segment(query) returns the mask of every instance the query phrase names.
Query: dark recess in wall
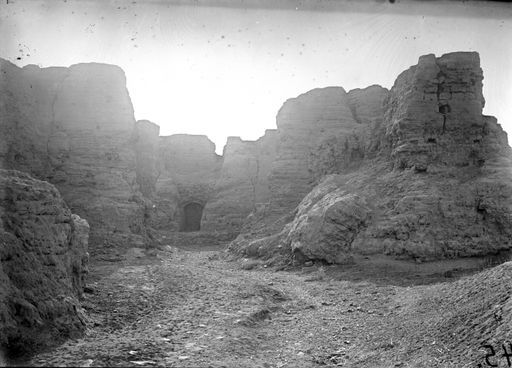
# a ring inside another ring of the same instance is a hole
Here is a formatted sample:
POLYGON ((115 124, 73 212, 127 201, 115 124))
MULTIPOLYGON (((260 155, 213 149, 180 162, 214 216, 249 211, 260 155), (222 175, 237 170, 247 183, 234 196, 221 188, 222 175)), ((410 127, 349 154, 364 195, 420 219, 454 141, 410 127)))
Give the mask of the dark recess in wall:
POLYGON ((182 222, 180 227, 180 231, 185 232, 200 231, 200 225, 203 211, 203 207, 200 203, 192 202, 185 205, 183 209, 183 217, 182 222))

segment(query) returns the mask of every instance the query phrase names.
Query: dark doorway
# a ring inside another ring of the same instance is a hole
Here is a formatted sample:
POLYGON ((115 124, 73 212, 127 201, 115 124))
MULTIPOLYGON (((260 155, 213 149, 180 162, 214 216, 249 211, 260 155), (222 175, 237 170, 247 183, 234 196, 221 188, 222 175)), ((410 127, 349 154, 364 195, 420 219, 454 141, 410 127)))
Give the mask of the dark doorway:
POLYGON ((202 219, 203 206, 198 203, 193 202, 186 204, 183 208, 183 218, 182 218, 180 231, 184 232, 199 231, 200 229, 201 217, 202 219))

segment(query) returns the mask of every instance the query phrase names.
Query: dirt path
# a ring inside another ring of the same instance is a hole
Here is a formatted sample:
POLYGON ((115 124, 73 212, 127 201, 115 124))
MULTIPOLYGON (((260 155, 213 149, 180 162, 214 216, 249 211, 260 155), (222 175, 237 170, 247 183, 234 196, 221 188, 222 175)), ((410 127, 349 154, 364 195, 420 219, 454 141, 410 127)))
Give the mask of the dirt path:
POLYGON ((430 286, 402 286, 365 281, 345 280, 327 267, 307 267, 291 272, 278 272, 260 267, 250 270, 249 263, 229 262, 221 259, 216 251, 193 252, 172 248, 152 258, 142 258, 122 266, 96 265, 92 272, 94 293, 86 294, 85 307, 91 321, 91 327, 84 338, 69 342, 52 351, 35 357, 30 364, 38 366, 156 366, 179 367, 317 367, 324 366, 366 367, 451 367, 428 338, 410 341, 411 332, 403 327, 404 310, 429 290, 430 286), (421 363, 410 358, 421 351, 421 363))

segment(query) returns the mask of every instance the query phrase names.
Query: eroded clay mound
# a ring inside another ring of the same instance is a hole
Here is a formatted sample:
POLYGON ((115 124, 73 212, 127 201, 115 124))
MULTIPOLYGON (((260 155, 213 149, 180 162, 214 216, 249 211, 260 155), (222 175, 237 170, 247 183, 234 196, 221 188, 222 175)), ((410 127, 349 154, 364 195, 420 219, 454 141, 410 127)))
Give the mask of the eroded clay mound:
POLYGON ((378 254, 390 255, 396 258, 428 260, 486 255, 509 249, 511 245, 512 233, 511 205, 512 187, 504 175, 481 172, 472 177, 462 169, 453 169, 448 176, 419 174, 411 170, 387 172, 374 167, 370 167, 355 173, 329 177, 317 187, 303 200, 287 234, 285 244, 303 258, 324 260, 330 263, 344 263, 355 254, 365 255, 378 254))
POLYGON ((54 186, 46 182, 33 179, 29 175, 16 171, 0 170, 0 344, 8 354, 24 353, 56 342, 64 338, 79 334, 85 326, 78 299, 84 287, 84 277, 87 272, 88 255, 87 250, 89 227, 86 221, 71 212, 54 186))
MULTIPOLYGON (((478 54, 473 52, 451 53, 438 58, 433 55, 421 56, 419 64, 400 74, 390 92, 374 87, 349 92, 347 100, 342 90, 326 89, 321 92, 331 97, 320 100, 313 98, 319 93, 316 89, 298 98, 305 101, 315 101, 315 111, 337 112, 335 119, 323 114, 332 124, 329 132, 338 142, 328 152, 329 164, 320 166, 320 149, 313 154, 303 150, 302 156, 288 154, 288 163, 293 157, 295 165, 283 165, 283 147, 279 147, 273 175, 283 179, 280 191, 291 190, 290 195, 275 191, 268 208, 273 208, 287 201, 293 203, 290 196, 300 194, 297 184, 307 189, 304 172, 314 173, 313 169, 308 171, 304 162, 315 162, 315 167, 325 168, 320 174, 330 174, 307 194, 297 208, 287 211, 293 218, 286 226, 279 220, 269 222, 264 209, 250 216, 242 234, 230 245, 232 250, 250 255, 267 256, 286 250, 301 259, 318 259, 333 263, 348 262, 353 255, 385 254, 396 258, 429 260, 486 255, 510 249, 512 242, 512 157, 506 134, 494 118, 483 115, 482 72, 478 54), (299 172, 290 171, 300 163, 305 170, 299 172), (276 176, 281 167, 286 176, 276 176)), ((301 117, 300 126, 316 127, 320 121, 317 115, 303 112, 306 103, 295 106, 287 102, 278 116, 278 128, 284 130, 295 114, 301 117)), ((285 147, 291 148, 305 139, 289 136, 285 147)))

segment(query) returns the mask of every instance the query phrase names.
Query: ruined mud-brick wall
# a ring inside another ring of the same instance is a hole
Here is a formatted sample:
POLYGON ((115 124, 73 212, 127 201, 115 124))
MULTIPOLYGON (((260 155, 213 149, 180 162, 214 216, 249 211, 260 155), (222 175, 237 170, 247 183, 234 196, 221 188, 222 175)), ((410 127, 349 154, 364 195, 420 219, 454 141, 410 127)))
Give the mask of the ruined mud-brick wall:
POLYGON ((276 158, 272 165, 269 181, 271 193, 270 212, 275 212, 281 215, 293 209, 323 175, 334 172, 348 165, 353 165, 364 157, 364 141, 360 141, 361 132, 370 127, 378 115, 382 115, 382 102, 388 91, 380 86, 372 86, 362 92, 358 90, 347 94, 342 87, 331 87, 313 90, 287 101, 279 111, 277 116, 278 138, 276 158))
POLYGON ((185 206, 194 202, 203 208, 213 194, 216 182, 219 176, 222 163, 222 158, 215 153, 215 145, 204 135, 195 135, 177 134, 159 138, 157 166, 157 175, 154 204, 151 221, 152 226, 158 229, 173 231, 180 231, 184 220, 183 212, 185 206))
POLYGON ((437 58, 433 55, 421 57, 418 64, 400 75, 389 93, 375 86, 362 90, 353 90, 343 101, 340 90, 324 90, 329 96, 315 102, 316 109, 304 111, 298 101, 308 99, 313 102, 319 92, 314 90, 298 98, 293 105, 283 107, 278 117, 278 127, 286 132, 286 123, 293 122, 295 114, 301 118, 298 132, 279 135, 290 140, 278 143, 278 154, 270 180, 283 185, 275 185, 270 207, 293 207, 288 224, 283 223, 266 236, 252 232, 253 228, 265 220, 265 216, 255 217, 257 221, 232 243, 231 249, 253 255, 270 256, 277 248, 293 254, 299 259, 318 259, 338 263, 349 262, 357 255, 385 254, 398 258, 413 258, 425 260, 484 255, 510 249, 512 237, 512 190, 511 155, 506 135, 493 117, 483 116, 482 74, 477 53, 453 53, 437 58), (310 141, 314 142, 322 133, 321 129, 309 129, 305 127, 318 127, 319 114, 310 114, 314 111, 337 111, 336 117, 343 112, 346 117, 337 123, 345 128, 331 130, 340 144, 328 145, 332 154, 324 155, 318 150, 308 151, 304 144, 306 134, 312 135, 310 141), (320 183, 300 201, 299 196, 312 188, 308 178, 308 158, 323 170, 310 174, 320 183), (279 122, 284 110, 284 124, 279 122))
POLYGON ((211 232, 222 232, 231 234, 234 238, 239 232, 247 216, 259 206, 265 204, 270 198, 270 191, 268 176, 275 157, 277 135, 275 130, 267 130, 264 136, 256 141, 244 141, 237 137, 229 137, 223 153, 223 161, 220 176, 216 183, 213 196, 206 205, 202 221, 202 229, 211 232))
POLYGON ((352 244, 352 250, 363 253, 380 252, 397 256, 430 259, 482 255, 510 248, 512 239, 511 224, 512 198, 510 150, 506 134, 493 118, 482 115, 484 100, 482 93, 483 76, 478 53, 472 52, 447 54, 437 58, 432 54, 419 58, 419 64, 400 74, 391 90, 384 115, 385 133, 381 136, 382 146, 380 156, 388 157, 394 167, 386 180, 377 180, 373 186, 378 197, 386 198, 386 203, 378 200, 371 216, 379 215, 379 220, 368 221, 352 244))
POLYGON ((391 144, 393 163, 400 168, 414 167, 418 171, 434 170, 434 167, 442 168, 451 166, 460 167, 471 165, 482 166, 486 159, 493 158, 506 146, 506 135, 496 137, 487 130, 498 127, 482 115, 482 109, 485 103, 482 93, 482 82, 483 76, 477 53, 456 53, 437 58, 431 54, 419 58, 419 64, 402 73, 397 79, 390 95, 389 106, 386 112, 387 128, 386 135, 391 144), (502 141, 491 142, 497 138, 502 141))
POLYGON ((285 102, 277 116, 277 134, 275 159, 271 162, 268 176, 269 198, 267 205, 258 208, 245 222, 241 236, 233 245, 232 249, 243 248, 255 238, 279 232, 287 222, 293 219, 293 211, 304 197, 324 175, 350 169, 356 169, 365 156, 366 147, 375 144, 364 138, 379 129, 382 123, 383 109, 383 102, 389 91, 379 86, 372 86, 367 88, 354 90, 347 93, 342 87, 331 87, 313 90, 285 102))
POLYGON ((0 128, 2 137, 0 159, 2 167, 15 169, 30 173, 37 178, 50 181, 57 187, 72 210, 89 221, 91 228, 90 244, 93 254, 110 251, 117 246, 129 244, 140 244, 144 242, 145 230, 142 222, 144 210, 136 177, 136 159, 133 147, 134 119, 133 108, 128 94, 124 72, 117 66, 92 63, 74 65, 68 68, 57 67, 43 68, 31 65, 21 69, 4 60, 0 60, 0 128))
POLYGON ((40 348, 59 342, 68 337, 78 336, 85 329, 85 323, 78 299, 82 293, 88 260, 87 247, 89 227, 86 221, 71 212, 55 187, 47 182, 36 180, 25 173, 17 171, 0 169, 0 351, 6 352, 10 357, 31 352, 40 348))
MULTIPOLYGON (((61 67, 41 68, 32 65, 20 68, 2 59, 1 63, 0 136, 0 157, 1 167, 21 170, 57 186, 72 210, 88 220, 91 227, 90 246, 93 256, 104 254, 108 256, 123 247, 140 246, 151 237, 150 227, 171 231, 180 231, 183 224, 185 206, 193 202, 202 208, 215 194, 224 158, 215 154, 215 145, 206 136, 178 135, 159 137, 159 126, 148 121, 135 122, 132 105, 127 91, 124 73, 116 66, 91 63, 74 65, 68 68, 61 67)), ((262 158, 247 177, 255 188, 249 193, 252 197, 234 212, 228 204, 231 199, 227 195, 225 209, 207 218, 220 221, 213 231, 233 232, 229 219, 235 217, 239 223, 269 191, 264 183, 274 150, 266 142, 274 141, 270 133, 259 140, 254 155, 262 158)), ((230 171, 228 163, 223 169, 230 171)))
POLYGON ((17 67, 2 60, 0 113, 0 160, 2 167, 19 169, 56 184, 72 210, 90 221, 92 251, 109 250, 109 242, 140 245, 146 237, 148 227, 179 232, 182 228, 185 206, 192 204, 204 208, 201 225, 208 232, 242 233, 232 245, 232 249, 251 249, 251 254, 258 254, 279 246, 301 257, 338 262, 348 261, 354 254, 384 253, 397 257, 430 259, 476 255, 507 249, 510 245, 510 151, 505 134, 494 118, 483 116, 482 74, 477 53, 453 53, 437 58, 431 55, 420 58, 419 64, 401 74, 390 91, 378 86, 346 92, 340 87, 316 89, 287 101, 278 113, 277 128, 254 143, 231 138, 222 157, 216 155, 214 144, 204 136, 177 135, 158 138, 158 126, 146 121, 135 122, 122 71, 118 67, 96 64, 81 64, 66 68, 17 67))
POLYGON ((154 197, 156 190, 156 182, 159 175, 158 158, 159 152, 158 147, 160 139, 159 134, 160 128, 158 125, 147 120, 140 120, 136 122, 134 136, 134 140, 136 156, 136 176, 140 191, 146 199, 151 199, 154 197))
POLYGON ((314 90, 287 101, 277 113, 278 140, 277 155, 272 167, 269 180, 270 184, 272 210, 281 214, 294 208, 306 194, 310 191, 315 179, 314 174, 316 168, 312 155, 316 153, 323 141, 327 139, 333 139, 343 133, 349 134, 357 129, 358 125, 353 116, 349 106, 346 92, 339 86, 314 90))

